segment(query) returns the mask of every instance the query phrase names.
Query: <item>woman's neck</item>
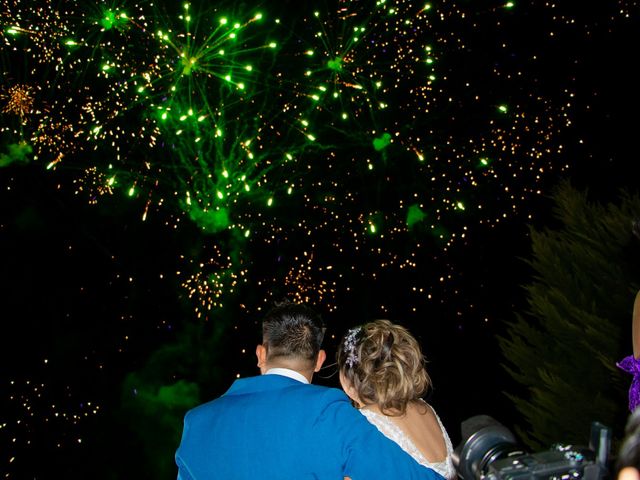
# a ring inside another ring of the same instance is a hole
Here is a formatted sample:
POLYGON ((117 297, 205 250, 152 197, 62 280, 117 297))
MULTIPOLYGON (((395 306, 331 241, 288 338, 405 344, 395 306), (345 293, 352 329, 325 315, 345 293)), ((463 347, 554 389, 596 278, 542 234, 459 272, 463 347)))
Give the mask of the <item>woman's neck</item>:
POLYGON ((370 404, 359 407, 360 408, 358 409, 371 411, 378 414, 386 416, 396 416, 394 417, 402 416, 399 411, 395 411, 394 409, 389 409, 388 411, 384 412, 382 410, 379 406, 380 405, 373 403, 375 404, 370 404))

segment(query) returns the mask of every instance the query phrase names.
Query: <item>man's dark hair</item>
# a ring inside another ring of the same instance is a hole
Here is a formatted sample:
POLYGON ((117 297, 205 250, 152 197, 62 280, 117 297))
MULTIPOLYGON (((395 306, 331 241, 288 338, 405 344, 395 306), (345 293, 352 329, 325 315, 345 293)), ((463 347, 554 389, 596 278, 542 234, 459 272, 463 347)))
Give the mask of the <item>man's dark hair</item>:
POLYGON ((638 408, 629 416, 625 430, 625 437, 619 451, 616 466, 617 474, 622 469, 626 467, 633 467, 640 470, 640 408, 638 408))
POLYGON ((284 302, 277 305, 267 313, 262 323, 263 343, 267 350, 267 355, 269 360, 279 357, 286 357, 311 361, 315 360, 320 350, 324 334, 324 327, 321 317, 310 308, 304 305, 288 302, 284 302))

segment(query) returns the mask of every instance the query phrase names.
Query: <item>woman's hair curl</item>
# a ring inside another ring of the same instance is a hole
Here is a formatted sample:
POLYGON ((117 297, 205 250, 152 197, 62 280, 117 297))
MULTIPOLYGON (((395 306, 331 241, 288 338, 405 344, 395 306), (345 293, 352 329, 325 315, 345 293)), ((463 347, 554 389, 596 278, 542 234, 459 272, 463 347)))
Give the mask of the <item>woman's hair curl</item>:
POLYGON ((345 335, 338 349, 337 360, 341 374, 353 387, 361 403, 365 405, 375 404, 386 415, 396 416, 405 414, 408 403, 424 396, 432 384, 425 368, 426 362, 417 341, 404 327, 394 324, 387 320, 377 320, 351 330, 345 335))

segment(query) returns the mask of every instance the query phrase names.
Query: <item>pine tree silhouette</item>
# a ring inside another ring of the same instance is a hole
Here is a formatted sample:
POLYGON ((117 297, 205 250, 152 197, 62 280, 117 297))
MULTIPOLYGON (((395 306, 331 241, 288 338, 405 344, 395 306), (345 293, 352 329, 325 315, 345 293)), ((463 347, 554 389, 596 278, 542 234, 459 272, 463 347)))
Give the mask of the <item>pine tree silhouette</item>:
POLYGON ((515 429, 522 440, 533 450, 547 448, 555 442, 587 444, 591 422, 597 420, 614 429, 614 434, 620 434, 627 414, 627 389, 631 379, 614 364, 631 352, 631 314, 633 302, 640 280, 640 242, 632 234, 633 219, 640 216, 640 198, 623 191, 618 202, 605 205, 589 202, 587 194, 564 182, 554 192, 554 216, 560 228, 530 229, 533 256, 527 261, 534 273, 534 280, 524 287, 527 293, 528 311, 518 315, 498 342, 507 361, 502 365, 523 389, 519 393, 507 393, 522 418, 515 429))

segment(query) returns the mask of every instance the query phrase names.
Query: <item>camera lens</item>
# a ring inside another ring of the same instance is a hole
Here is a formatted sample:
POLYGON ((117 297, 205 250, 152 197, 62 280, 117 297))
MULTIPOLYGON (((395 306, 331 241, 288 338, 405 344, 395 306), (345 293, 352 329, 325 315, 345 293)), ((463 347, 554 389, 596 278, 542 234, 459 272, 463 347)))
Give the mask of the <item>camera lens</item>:
POLYGON ((491 417, 484 415, 478 415, 462 422, 462 442, 454 449, 453 462, 459 476, 464 480, 480 479, 490 464, 497 460, 506 456, 515 451, 519 451, 514 435, 504 426, 491 417))

